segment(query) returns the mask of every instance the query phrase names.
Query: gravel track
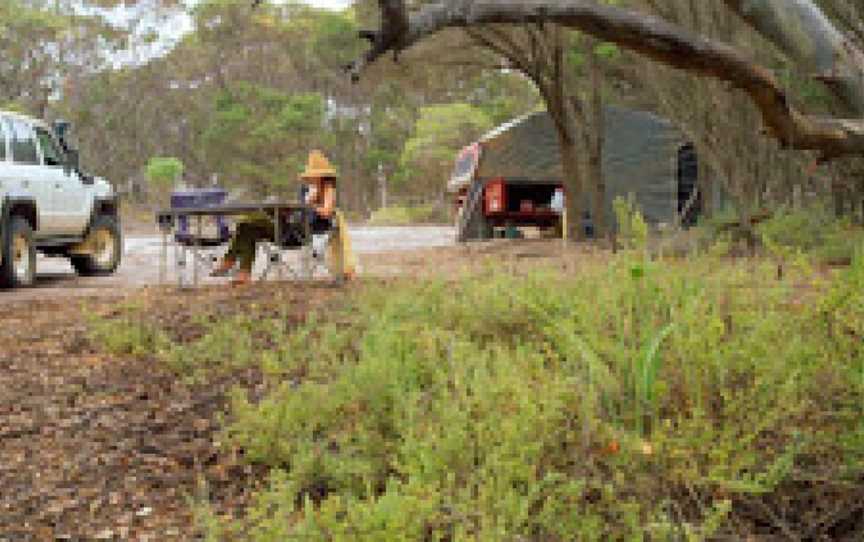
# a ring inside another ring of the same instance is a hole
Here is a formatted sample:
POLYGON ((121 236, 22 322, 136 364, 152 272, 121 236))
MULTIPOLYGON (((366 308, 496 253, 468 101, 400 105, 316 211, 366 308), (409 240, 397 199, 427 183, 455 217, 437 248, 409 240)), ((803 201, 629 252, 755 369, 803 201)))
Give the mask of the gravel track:
MULTIPOLYGON (((102 296, 122 296, 128 294, 129 290, 159 283, 159 262, 161 251, 160 236, 154 235, 128 234, 124 240, 124 260, 115 275, 104 277, 77 277, 66 259, 39 257, 37 261, 37 284, 33 288, 8 291, 0 291, 0 306, 10 303, 32 300, 48 300, 62 298, 102 296)), ((354 226, 350 230, 354 248, 359 258, 376 253, 407 252, 453 246, 455 235, 454 228, 443 226, 383 227, 354 226)), ((221 283, 219 279, 207 279, 201 281, 204 285, 221 283)), ((173 261, 173 252, 169 249, 169 269, 173 261)))

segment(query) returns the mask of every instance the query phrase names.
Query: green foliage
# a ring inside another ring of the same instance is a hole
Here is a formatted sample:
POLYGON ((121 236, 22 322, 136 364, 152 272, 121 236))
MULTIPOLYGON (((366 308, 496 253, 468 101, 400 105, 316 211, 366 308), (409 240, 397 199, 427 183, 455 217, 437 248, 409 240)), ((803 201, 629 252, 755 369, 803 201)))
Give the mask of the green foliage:
POLYGON ((798 254, 805 254, 822 263, 848 263, 859 245, 864 241, 864 232, 846 219, 837 219, 825 206, 815 206, 796 211, 782 208, 769 219, 759 224, 758 229, 762 242, 770 252, 780 257, 791 258, 798 254))
POLYGON ((648 237, 648 226, 636 205, 632 194, 630 198, 616 197, 613 203, 613 211, 614 211, 618 228, 618 237, 626 248, 631 249, 644 249, 646 245, 648 237))
POLYGON ((287 331, 284 318, 255 312, 216 320, 203 316, 190 322, 199 332, 178 337, 144 317, 140 306, 121 307, 118 316, 90 321, 94 341, 108 351, 160 360, 183 376, 204 380, 237 368, 261 365, 268 392, 254 402, 239 390, 232 393, 230 422, 221 441, 243 449, 248 460, 272 466, 270 484, 258 493, 244 520, 221 520, 199 498, 194 513, 212 539, 284 540, 294 536, 338 540, 499 539, 597 540, 651 537, 702 539, 728 536, 738 499, 778 498, 797 480, 815 476, 857 481, 864 472, 864 356, 860 347, 864 331, 864 260, 860 257, 824 291, 812 290, 812 304, 800 305, 800 286, 811 278, 792 268, 784 281, 777 281, 772 263, 729 264, 708 256, 679 263, 650 262, 627 252, 607 263, 586 264, 576 277, 549 270, 517 276, 491 272, 447 281, 408 281, 361 289, 339 309, 287 331), (693 493, 707 497, 697 506, 685 496, 693 493))
POLYGON ((0 109, 7 111, 11 111, 27 115, 30 115, 31 113, 26 106, 19 102, 11 101, 0 104, 0 109))
POLYGON ((194 496, 187 497, 187 503, 190 509, 194 525, 201 531, 205 532, 206 536, 202 539, 206 542, 217 542, 224 539, 225 533, 219 518, 213 511, 210 506, 209 493, 205 478, 199 474, 197 491, 194 496))
MULTIPOLYGON (((311 44, 311 52, 317 53, 322 68, 326 70, 352 62, 362 50, 363 43, 356 39, 358 27, 354 18, 350 12, 336 12, 329 10, 309 10, 309 16, 313 20, 310 34, 315 37, 311 44)), ((296 17, 290 22, 297 24, 296 17)))
POLYGON ((602 42, 597 45, 595 49, 598 56, 604 59, 609 60, 616 60, 620 58, 621 54, 620 48, 616 45, 612 43, 606 42, 602 42))
POLYGON ((778 66, 775 70, 779 75, 780 84, 785 88, 794 89, 793 91, 800 100, 810 108, 819 108, 823 110, 828 110, 833 102, 833 98, 830 91, 826 86, 803 73, 792 62, 784 62, 782 66, 778 66))
POLYGON ((268 332, 268 321, 253 323, 247 317, 239 316, 205 325, 205 331, 201 337, 187 342, 171 342, 158 351, 158 357, 179 374, 194 379, 203 379, 208 376, 233 368, 248 366, 260 361, 260 355, 256 351, 254 343, 255 334, 268 332))
POLYGON ((121 307, 119 315, 90 319, 90 340, 102 350, 115 355, 129 355, 157 360, 165 364, 180 377, 193 381, 203 381, 231 370, 259 364, 269 359, 267 355, 262 357, 259 344, 288 344, 282 322, 276 318, 257 318, 253 320, 243 315, 217 319, 201 315, 194 317, 191 322, 199 331, 189 336, 174 337, 174 330, 148 316, 143 308, 134 305, 121 307))
POLYGON ((493 126, 487 115, 479 109, 464 103, 449 104, 428 106, 420 109, 420 116, 415 126, 415 133, 405 144, 401 159, 402 166, 412 172, 411 182, 428 182, 432 180, 439 185, 451 168, 457 151, 493 126))
POLYGON ((119 318, 107 319, 90 319, 90 337, 94 344, 99 345, 100 349, 116 355, 125 355, 144 356, 162 350, 169 342, 166 334, 156 326, 143 320, 134 311, 119 318))
POLYGON ((391 226, 430 223, 438 223, 446 221, 447 218, 439 207, 431 204, 424 205, 402 206, 393 205, 374 211, 368 221, 372 225, 391 226))
POLYGON ((208 156, 227 184, 233 186, 242 185, 253 189, 261 195, 293 187, 310 148, 327 142, 323 132, 324 114, 324 98, 318 93, 288 93, 244 81, 219 94, 216 99, 216 112, 203 136, 208 156))
MULTIPOLYGON (((638 357, 635 369, 635 414, 639 433, 645 433, 646 429, 644 423, 645 416, 644 409, 649 409, 648 418, 656 417, 656 399, 657 387, 656 383, 661 361, 660 350, 661 342, 674 330, 674 323, 669 323, 657 332, 648 344, 642 355, 638 357)), ((634 275, 636 279, 641 278, 634 275)))
MULTIPOLYGON (((834 283, 829 293, 822 301, 820 309, 825 318, 825 323, 832 340, 845 347, 855 349, 864 336, 864 243, 860 243, 855 252, 851 267, 843 272, 841 279, 834 283)), ((859 350, 860 369, 850 377, 861 384, 861 392, 864 392, 864 352, 859 350)))
POLYGON ((536 87, 526 78, 517 76, 513 73, 504 73, 497 71, 484 71, 468 84, 475 88, 469 97, 469 102, 483 112, 489 119, 492 125, 500 125, 528 112, 542 107, 542 102, 536 87))
MULTIPOLYGON (((293 95, 283 106, 277 117, 277 123, 273 128, 281 129, 288 132, 311 133, 321 128, 321 124, 324 114, 324 105, 320 95, 312 93, 293 95)), ((263 135, 268 131, 266 127, 262 127, 263 135)))
POLYGON ((146 174, 151 185, 161 188, 167 188, 182 177, 183 171, 183 164, 178 158, 172 157, 152 157, 148 162, 146 166, 146 174))
POLYGON ((236 392, 226 441, 245 450, 248 459, 274 467, 269 488, 259 493, 246 519, 217 526, 256 540, 281 540, 294 536, 340 540, 439 539, 638 539, 646 532, 699 539, 724 533, 736 496, 775 492, 819 457, 843 457, 841 473, 860 476, 864 463, 857 448, 864 409, 864 367, 859 346, 864 329, 860 295, 864 265, 858 263, 813 310, 789 309, 790 283, 774 281, 773 266, 721 266, 709 257, 679 265, 644 262, 627 255, 569 278, 551 270, 518 277, 496 274, 445 282, 405 283, 366 291, 350 302, 351 326, 337 326, 314 321, 285 337, 263 359, 265 371, 272 376, 271 391, 257 403, 236 392), (664 502, 687 510, 681 487, 705 494, 721 490, 728 496, 673 521, 664 502), (846 407, 827 411, 823 397, 846 407))
POLYGON ((90 69, 98 57, 108 48, 115 45, 122 33, 98 17, 83 15, 81 9, 71 6, 67 3, 27 0, 4 0, 0 5, 0 48, 3 52, 4 61, 0 64, 0 103, 17 103, 17 110, 32 113, 40 111, 39 102, 56 87, 57 82, 74 75, 83 67, 90 69), (57 54, 62 50, 73 54, 57 54))

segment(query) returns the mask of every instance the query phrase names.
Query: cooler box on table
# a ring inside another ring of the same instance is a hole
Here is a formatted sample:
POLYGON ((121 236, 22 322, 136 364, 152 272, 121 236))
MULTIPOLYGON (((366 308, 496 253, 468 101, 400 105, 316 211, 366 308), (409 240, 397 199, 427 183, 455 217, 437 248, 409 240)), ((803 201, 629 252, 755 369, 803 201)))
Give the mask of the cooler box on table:
MULTIPOLYGON (((204 208, 223 204, 228 194, 227 190, 219 188, 208 188, 206 189, 190 189, 172 192, 170 202, 172 209, 183 208, 204 208)), ((223 215, 214 217, 202 217, 202 225, 201 240, 222 243, 226 242, 230 237, 230 231, 227 219, 223 215)), ((190 221, 188 217, 180 215, 178 219, 178 226, 175 237, 178 242, 190 242, 197 235, 197 231, 190 231, 190 221)))

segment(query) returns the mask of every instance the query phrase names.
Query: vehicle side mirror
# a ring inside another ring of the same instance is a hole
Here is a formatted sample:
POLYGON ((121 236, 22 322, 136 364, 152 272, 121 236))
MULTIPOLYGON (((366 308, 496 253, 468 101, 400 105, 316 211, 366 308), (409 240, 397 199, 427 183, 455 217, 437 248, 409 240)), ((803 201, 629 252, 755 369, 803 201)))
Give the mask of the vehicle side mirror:
POLYGON ((66 136, 70 127, 70 122, 60 119, 54 121, 53 126, 53 130, 56 136, 61 142, 65 142, 66 136))

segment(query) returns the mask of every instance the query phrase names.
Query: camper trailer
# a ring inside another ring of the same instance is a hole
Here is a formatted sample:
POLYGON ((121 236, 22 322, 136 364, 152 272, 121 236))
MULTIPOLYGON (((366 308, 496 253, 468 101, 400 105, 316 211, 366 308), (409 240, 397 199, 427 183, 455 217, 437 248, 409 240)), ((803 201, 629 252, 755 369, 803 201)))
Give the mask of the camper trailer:
MULTIPOLYGON (((561 224, 566 191, 563 185, 560 152, 553 122, 546 112, 537 112, 523 116, 496 128, 459 152, 447 188, 453 196, 459 241, 490 238, 505 228, 534 227, 545 229, 558 228, 561 224)), ((612 203, 617 196, 632 196, 649 224, 692 224, 701 211, 701 198, 697 189, 697 158, 692 146, 670 122, 651 113, 609 106, 604 111, 605 131, 602 164, 606 189, 605 202, 607 223, 615 225, 612 203)), ((587 213, 581 220, 587 236, 592 236, 591 216, 587 213)))

